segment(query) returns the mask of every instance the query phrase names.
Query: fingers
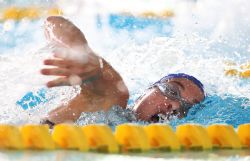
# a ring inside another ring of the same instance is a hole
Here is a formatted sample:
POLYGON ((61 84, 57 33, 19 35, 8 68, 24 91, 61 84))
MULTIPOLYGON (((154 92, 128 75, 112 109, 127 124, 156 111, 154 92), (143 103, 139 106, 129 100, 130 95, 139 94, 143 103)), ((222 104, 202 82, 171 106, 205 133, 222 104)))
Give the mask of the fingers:
POLYGON ((69 49, 65 48, 58 48, 53 51, 53 55, 55 58, 66 59, 68 58, 69 53, 69 49))
POLYGON ((43 75, 47 75, 60 76, 70 76, 71 74, 70 70, 69 70, 65 68, 44 68, 46 69, 42 69, 41 72, 43 75))
POLYGON ((74 68, 72 67, 79 68, 83 68, 87 65, 89 64, 81 63, 80 63, 74 60, 66 59, 47 59, 45 60, 44 61, 44 65, 48 65, 55 66, 63 68, 74 68))
POLYGON ((58 59, 48 59, 44 61, 44 64, 47 65, 56 66, 56 68, 46 68, 41 70, 41 73, 45 75, 63 76, 69 76, 73 74, 78 75, 81 77, 83 77, 95 74, 96 73, 97 73, 99 68, 94 67, 96 66, 78 63, 72 60, 58 59))
POLYGON ((48 88, 62 86, 70 86, 69 79, 66 77, 61 77, 52 81, 49 81, 47 84, 47 86, 48 88))
POLYGON ((44 65, 48 65, 55 66, 62 68, 68 68, 72 67, 72 66, 74 62, 69 60, 65 60, 53 59, 46 59, 48 60, 44 60, 44 65))

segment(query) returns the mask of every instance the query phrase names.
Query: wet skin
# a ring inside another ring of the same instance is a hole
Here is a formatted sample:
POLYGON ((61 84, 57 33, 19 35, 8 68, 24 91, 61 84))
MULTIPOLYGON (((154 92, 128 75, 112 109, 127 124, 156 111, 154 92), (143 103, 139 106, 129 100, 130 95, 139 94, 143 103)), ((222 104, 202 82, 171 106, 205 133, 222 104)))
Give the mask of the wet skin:
MULTIPOLYGON (((76 121, 80 116, 82 112, 93 112, 102 110, 107 111, 114 105, 118 105, 124 108, 126 108, 129 95, 127 87, 119 73, 105 60, 99 56, 89 47, 84 35, 74 24, 62 17, 48 17, 45 22, 45 35, 48 41, 49 42, 53 42, 57 48, 62 48, 64 52, 73 51, 77 53, 84 52, 88 61, 83 62, 78 59, 73 59, 66 57, 57 50, 54 51, 54 58, 45 60, 44 63, 47 67, 41 70, 41 74, 51 76, 57 76, 57 78, 48 82, 47 85, 49 88, 54 87, 70 85, 70 76, 77 76, 83 81, 93 76, 99 78, 88 83, 80 84, 81 92, 66 104, 61 105, 55 109, 49 112, 47 117, 43 119, 42 123, 46 123, 48 121, 56 124, 76 121), (98 61, 102 60, 101 66, 98 61)), ((165 114, 177 109, 180 107, 178 101, 171 100, 164 96, 156 86, 153 89, 147 90, 143 96, 137 101, 134 108, 136 115, 139 120, 152 121, 152 116, 159 113, 165 114)), ((200 89, 191 81, 183 78, 175 78, 168 81, 179 88, 182 98, 192 104, 198 103, 204 99, 204 96, 200 89)))
MULTIPOLYGON (((149 121, 153 121, 153 122, 157 121, 154 116, 158 114, 162 114, 164 115, 172 113, 180 108, 180 103, 179 101, 168 98, 162 94, 158 87, 153 87, 146 91, 143 96, 140 97, 137 101, 134 107, 137 117, 140 120, 149 121)), ((196 85, 191 81, 187 79, 183 78, 174 78, 169 80, 168 79, 168 83, 172 84, 178 88, 180 92, 182 98, 192 105, 196 104, 200 102, 204 99, 204 95, 198 86, 196 85)))
POLYGON ((48 114, 41 122, 46 124, 46 120, 55 124, 64 123, 71 123, 76 121, 80 116, 82 112, 94 112, 102 110, 105 111, 109 110, 114 105, 118 105, 124 108, 127 106, 127 101, 129 96, 127 88, 122 78, 116 70, 106 61, 95 53, 89 46, 84 34, 72 23, 63 17, 51 16, 46 19, 44 27, 45 31, 45 36, 48 42, 54 44, 56 48, 53 52, 54 57, 46 60, 44 60, 44 65, 48 66, 41 70, 41 74, 49 76, 57 76, 57 78, 48 82, 46 86, 50 88, 62 86, 71 86, 70 82, 71 76, 76 76, 81 79, 80 82, 85 81, 92 77, 97 78, 87 83, 79 84, 81 88, 81 92, 66 104, 59 105, 58 107, 48 113, 48 114), (75 53, 79 53, 80 58, 84 58, 85 62, 80 59, 67 56, 68 53, 72 52, 75 53), (82 52, 85 55, 80 55, 82 52), (64 51, 66 54, 62 54, 64 51))

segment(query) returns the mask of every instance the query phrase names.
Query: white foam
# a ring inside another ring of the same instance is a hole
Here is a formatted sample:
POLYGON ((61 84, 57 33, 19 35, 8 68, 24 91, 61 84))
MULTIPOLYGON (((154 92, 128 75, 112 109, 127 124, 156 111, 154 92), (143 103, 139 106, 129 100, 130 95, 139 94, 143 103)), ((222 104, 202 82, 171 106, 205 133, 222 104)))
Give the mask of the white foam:
MULTIPOLYGON (((248 0, 223 0, 219 1, 215 0, 205 0, 195 3, 191 1, 175 1, 174 5, 170 4, 177 15, 173 20, 175 26, 173 35, 169 38, 155 37, 149 41, 141 44, 130 39, 127 31, 122 31, 117 35, 105 22, 102 30, 96 29, 96 14, 101 13, 105 18, 108 10, 98 10, 103 6, 117 8, 121 6, 130 8, 132 3, 134 7, 152 4, 144 1, 130 2, 126 6, 124 0, 121 4, 91 0, 93 1, 76 1, 73 3, 65 0, 61 5, 66 15, 84 31, 91 47, 100 55, 107 59, 121 74, 129 88, 133 99, 143 92, 148 85, 169 73, 183 72, 194 75, 204 83, 206 91, 210 94, 216 93, 221 96, 227 94, 231 94, 240 97, 245 97, 250 98, 250 88, 249 81, 231 77, 224 76, 224 62, 226 59, 241 63, 250 58, 249 50, 250 42, 248 36, 250 32, 249 13, 250 6, 248 0), (78 9, 70 9, 76 7, 77 5, 78 9)), ((45 40, 42 34, 42 21, 37 24, 33 22, 26 21, 18 27, 19 33, 25 33, 26 30, 30 30, 29 35, 34 35, 35 41, 27 41, 24 35, 23 39, 18 40, 16 47, 6 51, 1 51, 0 60, 0 88, 3 90, 0 93, 0 104, 2 108, 0 112, 0 122, 7 122, 20 123, 36 121, 35 116, 39 116, 54 108, 60 104, 66 102, 80 91, 79 87, 66 87, 50 89, 46 96, 54 98, 42 107, 32 110, 25 111, 16 106, 16 101, 22 97, 27 91, 36 91, 40 88, 44 88, 47 81, 55 78, 52 77, 46 77, 39 74, 39 70, 43 67, 42 60, 51 56, 49 52, 39 51, 36 55, 36 51, 45 44, 45 40)), ((155 31, 139 31, 138 34, 142 37, 155 31)), ((12 28, 11 23, 5 25, 5 32, 11 32, 12 28)), ((160 6, 161 2, 156 3, 155 0, 153 4, 160 6)))

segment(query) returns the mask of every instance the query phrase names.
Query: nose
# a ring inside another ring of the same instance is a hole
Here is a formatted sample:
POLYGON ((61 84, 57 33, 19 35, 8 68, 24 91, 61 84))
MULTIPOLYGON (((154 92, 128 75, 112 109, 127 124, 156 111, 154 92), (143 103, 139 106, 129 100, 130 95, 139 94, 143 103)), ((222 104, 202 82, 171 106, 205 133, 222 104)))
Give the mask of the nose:
POLYGON ((157 108, 158 113, 165 114, 171 111, 172 111, 172 107, 173 107, 171 103, 164 103, 164 105, 159 105, 157 108))

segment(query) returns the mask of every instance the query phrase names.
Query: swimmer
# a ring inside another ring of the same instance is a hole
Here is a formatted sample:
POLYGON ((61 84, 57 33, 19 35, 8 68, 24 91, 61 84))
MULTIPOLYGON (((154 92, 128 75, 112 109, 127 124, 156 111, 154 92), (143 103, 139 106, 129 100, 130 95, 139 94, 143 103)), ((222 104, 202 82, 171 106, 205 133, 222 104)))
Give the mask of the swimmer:
MULTIPOLYGON (((60 106, 48 113, 47 117, 43 119, 42 123, 52 126, 61 123, 73 123, 79 118, 82 112, 94 112, 102 110, 107 111, 114 105, 117 105, 123 108, 127 108, 127 102, 129 97, 129 93, 126 85, 119 73, 105 60, 99 56, 90 48, 84 35, 74 24, 62 17, 53 16, 46 18, 45 25, 45 36, 49 43, 53 43, 57 48, 54 52, 54 58, 48 59, 43 63, 51 68, 43 68, 41 71, 42 75, 55 76, 59 77, 46 83, 48 87, 69 86, 75 84, 79 84, 81 88, 81 92, 66 104, 60 106), (72 57, 66 53, 73 53, 76 55, 72 57)), ((145 91, 145 92, 135 103, 133 109, 138 120, 153 122, 157 122, 159 119, 159 115, 163 115, 168 118, 173 115, 177 116, 179 118, 185 117, 189 109, 194 105, 201 102, 205 97, 202 83, 194 77, 183 73, 179 73, 177 74, 171 74, 162 78, 145 91)))

